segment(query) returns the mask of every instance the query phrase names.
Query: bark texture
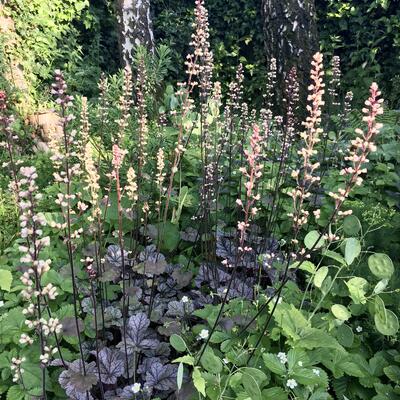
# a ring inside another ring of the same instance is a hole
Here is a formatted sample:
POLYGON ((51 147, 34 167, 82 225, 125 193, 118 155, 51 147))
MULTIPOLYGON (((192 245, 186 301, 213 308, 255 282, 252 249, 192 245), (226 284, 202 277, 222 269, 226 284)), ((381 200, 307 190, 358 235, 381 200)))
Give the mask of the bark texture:
POLYGON ((134 48, 139 45, 143 45, 147 47, 152 51, 154 47, 154 38, 150 10, 150 0, 117 0, 118 15, 120 48, 122 61, 124 66, 131 64, 134 51, 134 48))
MULTIPOLYGON (((262 9, 264 24, 265 49, 268 63, 274 57, 277 61, 277 72, 278 88, 283 89, 285 76, 293 66, 297 67, 298 76, 300 87, 300 98, 303 100, 305 96, 311 63, 312 55, 318 51, 318 36, 316 22, 316 17, 315 4, 314 0, 262 0, 262 9)), ((284 90, 278 90, 282 93, 284 90)))

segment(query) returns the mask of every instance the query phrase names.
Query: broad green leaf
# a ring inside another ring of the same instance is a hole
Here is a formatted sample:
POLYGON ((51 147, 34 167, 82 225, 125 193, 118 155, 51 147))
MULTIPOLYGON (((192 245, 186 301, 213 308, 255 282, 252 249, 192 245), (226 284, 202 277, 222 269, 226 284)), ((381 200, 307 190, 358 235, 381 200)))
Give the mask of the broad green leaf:
POLYGON ((380 279, 390 279, 394 271, 394 266, 392 261, 388 255, 381 253, 376 253, 371 255, 368 259, 368 264, 369 268, 374 275, 380 279))
POLYGON ((348 288, 350 295, 350 296, 355 304, 365 304, 367 300, 365 295, 368 287, 368 282, 363 278, 359 277, 355 277, 347 281, 346 284, 348 288))
POLYGON ((361 224, 359 220, 356 216, 352 215, 351 215, 344 217, 343 224, 343 229, 345 234, 349 236, 354 236, 356 235, 360 232, 361 228, 361 224))
POLYGON ((343 349, 339 344, 336 339, 332 337, 329 333, 327 333, 320 329, 308 327, 302 331, 299 339, 294 343, 298 347, 308 349, 320 348, 324 348, 343 349))
POLYGON ((346 260, 338 253, 330 250, 326 250, 321 254, 325 257, 327 257, 332 259, 336 261, 342 265, 347 265, 346 260))
POLYGON ((355 238, 347 238, 345 242, 345 259, 348 265, 351 265, 361 252, 361 246, 359 241, 355 238))
POLYGON ((318 231, 312 230, 314 231, 311 231, 305 236, 304 241, 305 246, 310 250, 313 249, 318 249, 322 247, 325 243, 325 239, 323 239, 318 231))
POLYGON ((24 389, 19 386, 11 386, 7 393, 7 400, 23 400, 25 397, 25 393, 24 389))
POLYGON ((1 268, 0 273, 0 289, 8 292, 10 291, 13 278, 11 272, 7 270, 2 270, 1 268))
POLYGON ((303 366, 305 366, 309 364, 309 358, 304 350, 299 348, 294 348, 290 349, 287 355, 288 363, 288 368, 291 369, 299 365, 299 361, 303 366))
POLYGON ((337 334, 336 336, 338 341, 342 346, 346 347, 350 347, 353 345, 354 339, 354 334, 352 330, 348 325, 344 324, 341 324, 337 329, 337 334))
POLYGON ((252 400, 262 400, 262 396, 260 387, 263 381, 266 380, 266 376, 263 372, 258 370, 254 368, 245 368, 241 370, 242 376, 242 383, 245 390, 252 400))
POLYGON ((318 368, 296 368, 291 376, 299 383, 303 385, 317 385, 327 387, 328 381, 327 374, 322 369, 318 368))
POLYGON ((384 335, 391 336, 395 335, 399 329, 399 322, 397 316, 390 310, 386 310, 383 316, 381 313, 376 313, 374 317, 375 325, 377 329, 380 333, 384 335))
POLYGON ((223 370, 223 365, 220 359, 214 354, 213 350, 209 347, 207 347, 203 354, 201 358, 201 365, 208 371, 212 373, 219 373, 223 370))
POLYGON ((307 260, 302 262, 297 262, 293 263, 290 267, 290 269, 295 269, 297 268, 304 271, 314 274, 316 270, 316 266, 311 262, 307 260))
POLYGON ((280 376, 284 376, 286 373, 286 369, 285 365, 281 362, 277 356, 277 355, 269 353, 265 353, 262 355, 264 362, 265 366, 272 372, 280 376))
POLYGON ((186 344, 182 337, 176 334, 172 334, 169 339, 171 346, 175 349, 180 352, 184 352, 187 348, 186 344))
POLYGON ((198 392, 201 394, 205 397, 206 395, 205 390, 205 386, 206 382, 204 378, 203 378, 199 367, 195 367, 192 375, 193 383, 198 392))
POLYGON ((313 279, 314 284, 317 288, 321 288, 322 284, 328 273, 329 269, 328 267, 324 266, 320 268, 319 268, 315 275, 314 276, 314 281, 313 279))
POLYGON ((288 400, 288 395, 282 388, 278 387, 271 387, 273 388, 264 389, 262 392, 263 399, 268 400, 288 400))
POLYGON ((397 385, 400 385, 400 367, 396 365, 391 365, 384 368, 384 372, 387 377, 397 385))
POLYGON ((281 327, 285 336, 295 339, 299 339, 299 333, 302 328, 308 327, 308 322, 302 313, 294 305, 290 305, 285 303, 281 303, 275 308, 274 318, 278 326, 281 327))
POLYGON ((332 312, 335 317, 336 318, 342 321, 347 321, 351 316, 351 314, 348 309, 344 306, 339 304, 336 304, 332 306, 331 309, 332 312))

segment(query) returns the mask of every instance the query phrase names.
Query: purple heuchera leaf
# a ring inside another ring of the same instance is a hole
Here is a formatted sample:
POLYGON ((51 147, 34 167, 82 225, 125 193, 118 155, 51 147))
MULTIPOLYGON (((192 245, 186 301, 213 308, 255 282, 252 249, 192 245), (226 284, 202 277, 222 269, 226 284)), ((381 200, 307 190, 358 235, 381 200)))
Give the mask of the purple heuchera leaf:
MULTIPOLYGON (((122 267, 122 254, 120 246, 115 245, 111 245, 107 248, 106 261, 113 265, 118 267, 122 267)), ((124 251, 123 249, 124 261, 128 266, 129 261, 128 257, 128 253, 125 249, 124 251)))
MULTIPOLYGON (((148 328, 150 324, 150 320, 145 313, 139 313, 135 315, 130 317, 127 324, 126 337, 128 355, 134 352, 139 352, 144 350, 155 349, 160 345, 158 340, 152 337, 152 332, 148 328)), ((124 348, 124 344, 122 341, 117 347, 124 348)))
POLYGON ((195 286, 199 288, 201 287, 203 283, 206 283, 211 289, 216 290, 220 285, 222 283, 228 282, 230 279, 230 274, 224 271, 219 267, 215 265, 211 264, 201 264, 197 275, 195 279, 195 286))
POLYGON ((150 367, 146 374, 146 381, 145 385, 153 388, 160 391, 166 391, 175 390, 176 386, 177 366, 171 365, 172 364, 163 365, 158 362, 153 362, 150 367))
POLYGON ((184 303, 181 301, 172 301, 168 303, 168 309, 166 313, 167 316, 180 317, 182 317, 191 313, 195 310, 194 309, 193 303, 189 302, 190 303, 184 303))
POLYGON ((106 347, 102 349, 99 353, 99 365, 101 381, 106 384, 116 384, 118 377, 123 375, 125 368, 124 359, 123 361, 122 353, 117 350, 112 350, 106 347))
MULTIPOLYGON (((95 385, 98 381, 96 373, 97 373, 96 366, 94 362, 89 363, 85 363, 86 376, 84 374, 83 369, 83 365, 81 360, 76 360, 69 364, 68 369, 60 373, 59 380, 61 387, 65 389, 67 395, 71 398, 77 400, 87 400, 86 392, 90 391, 93 385, 95 385)), ((92 398, 89 394, 89 398, 92 399, 92 398)))

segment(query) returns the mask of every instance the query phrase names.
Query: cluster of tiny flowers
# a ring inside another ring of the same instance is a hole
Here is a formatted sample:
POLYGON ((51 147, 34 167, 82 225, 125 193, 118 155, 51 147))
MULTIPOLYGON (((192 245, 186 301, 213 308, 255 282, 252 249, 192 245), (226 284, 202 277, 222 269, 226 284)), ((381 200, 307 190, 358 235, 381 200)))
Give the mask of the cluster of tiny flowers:
POLYGON ((123 163, 124 158, 126 153, 126 151, 122 149, 116 144, 114 144, 112 148, 112 152, 113 156, 112 160, 113 172, 113 177, 115 178, 123 163))
POLYGON ((12 179, 9 186, 10 187, 10 191, 14 194, 17 201, 19 200, 18 196, 19 186, 18 188, 17 170, 17 166, 23 161, 19 160, 15 160, 14 153, 14 142, 18 137, 14 133, 12 129, 12 125, 14 121, 14 117, 7 114, 7 95, 4 91, 0 91, 0 131, 3 135, 5 140, 0 142, 0 148, 5 148, 8 153, 8 160, 3 163, 2 166, 4 168, 9 167, 11 172, 12 179))
POLYGON ((146 69, 144 64, 144 60, 142 59, 139 66, 138 73, 138 84, 136 90, 138 121, 139 128, 138 129, 138 165, 139 173, 141 173, 142 168, 145 166, 147 158, 148 127, 145 96, 146 84, 146 69))
MULTIPOLYGON (((351 165, 341 170, 340 174, 347 177, 347 183, 345 188, 339 188, 337 192, 330 192, 329 194, 335 201, 336 209, 338 209, 349 195, 354 186, 360 186, 363 181, 361 175, 367 172, 364 166, 369 162, 368 155, 372 152, 376 151, 376 146, 374 142, 377 135, 382 127, 382 124, 376 121, 377 116, 383 114, 383 109, 382 104, 384 100, 379 97, 381 94, 376 83, 372 83, 370 90, 370 96, 365 102, 365 106, 363 110, 364 115, 363 120, 367 125, 366 132, 358 128, 355 130, 357 137, 351 141, 351 147, 348 156, 345 157, 345 160, 350 162, 351 165)), ((340 215, 346 215, 349 214, 345 212, 340 215)))
POLYGON ((130 167, 127 172, 127 183, 125 187, 127 198, 135 203, 138 199, 138 186, 136 180, 136 174, 133 168, 134 167, 130 167))
POLYGON ((286 383, 286 386, 291 389, 295 389, 298 385, 297 381, 294 379, 288 379, 286 383))
POLYGON ((288 363, 286 362, 288 361, 286 353, 282 352, 279 352, 277 355, 278 358, 282 364, 288 363))
MULTIPOLYGON (((22 177, 19 182, 20 189, 19 196, 20 200, 19 204, 20 210, 21 237, 25 242, 18 247, 22 254, 20 260, 26 267, 20 279, 25 287, 21 292, 22 296, 29 301, 28 305, 22 311, 26 318, 25 325, 30 329, 35 329, 39 334, 42 352, 40 356, 40 360, 42 364, 47 364, 54 351, 46 346, 45 337, 52 333, 57 334, 61 331, 62 327, 58 319, 50 317, 48 321, 42 317, 42 307, 48 306, 48 301, 56 299, 58 294, 57 289, 53 284, 49 283, 43 287, 41 284, 41 278, 50 268, 51 260, 44 260, 40 258, 40 253, 44 247, 49 246, 50 240, 48 236, 43 237, 43 228, 46 224, 44 217, 36 213, 36 202, 41 199, 41 195, 37 193, 38 189, 36 183, 37 175, 35 167, 21 167, 20 174, 22 177), (36 298, 36 304, 33 303, 36 298)), ((20 344, 25 345, 32 345, 35 339, 26 333, 22 333, 19 340, 20 344)))
POLYGON ((41 193, 36 193, 38 189, 36 182, 37 175, 35 167, 21 167, 20 174, 22 177, 19 181, 20 190, 19 195, 21 238, 25 240, 25 244, 18 246, 21 253, 20 261, 28 267, 20 278, 25 287, 21 293, 24 298, 28 300, 32 298, 33 295, 37 296, 42 295, 35 287, 36 280, 41 278, 42 275, 50 269, 51 260, 43 260, 39 259, 39 254, 43 248, 49 246, 50 242, 49 237, 42 237, 43 233, 42 227, 46 225, 44 217, 35 212, 35 202, 42 198, 41 193))
POLYGON ((62 325, 58 319, 56 318, 49 318, 49 320, 48 321, 43 318, 39 320, 42 327, 43 335, 48 336, 52 333, 54 333, 59 334, 62 330, 62 325))
POLYGON ((124 70, 124 77, 123 92, 119 100, 119 104, 120 118, 116 120, 119 128, 118 133, 117 141, 121 144, 123 140, 125 132, 128 126, 129 122, 131 105, 132 105, 132 89, 133 91, 132 82, 132 72, 130 67, 126 66, 124 70))
POLYGON ((237 227, 240 234, 239 247, 239 251, 243 252, 253 250, 249 247, 243 247, 246 231, 249 227, 250 218, 256 216, 258 209, 253 204, 260 199, 260 194, 254 192, 255 190, 257 182, 262 175, 262 166, 259 162, 259 158, 261 154, 261 143, 262 139, 260 135, 260 129, 255 123, 253 126, 253 132, 250 138, 250 150, 244 150, 247 163, 247 167, 241 167, 240 171, 246 179, 245 185, 246 191, 246 199, 244 203, 240 198, 235 201, 241 207, 245 217, 244 221, 239 221, 237 227))
POLYGON ((157 176, 156 180, 158 185, 161 186, 163 183, 165 179, 165 174, 164 170, 165 166, 165 157, 164 152, 162 148, 159 148, 158 152, 157 153, 157 176))
POLYGON ((282 153, 284 157, 287 157, 288 149, 290 144, 294 139, 295 133, 296 121, 295 114, 299 100, 299 85, 296 67, 292 67, 285 81, 285 92, 286 114, 286 132, 287 138, 283 145, 287 147, 283 149, 282 153))
POLYGON ((269 69, 267 75, 266 91, 264 95, 264 99, 266 108, 265 111, 266 121, 269 122, 272 120, 273 96, 273 92, 276 87, 277 71, 277 63, 275 58, 270 59, 269 69))
MULTIPOLYGON (((187 74, 190 76, 195 76, 203 73, 204 84, 210 84, 212 71, 212 62, 213 58, 212 53, 210 50, 209 37, 208 12, 204 5, 204 0, 195 0, 195 21, 194 25, 195 31, 192 35, 192 40, 190 44, 194 49, 193 54, 188 55, 185 63, 187 67, 187 74), (203 59, 200 64, 199 59, 203 59)), ((192 80, 191 85, 197 84, 192 80)))
MULTIPOLYGON (((100 177, 94 161, 93 156, 92 145, 88 142, 85 146, 84 166, 85 170, 85 179, 91 199, 90 201, 92 205, 92 211, 91 215, 88 219, 92 221, 99 217, 101 212, 99 205, 99 193, 100 187, 99 183, 100 177)), ((85 210, 80 208, 81 212, 85 210)))
POLYGON ((18 382, 22 377, 23 372, 24 374, 24 370, 21 366, 22 363, 26 361, 26 358, 24 357, 20 358, 13 357, 11 360, 11 364, 10 368, 12 372, 13 370, 13 382, 18 382))
POLYGON ((43 354, 40 355, 40 361, 43 365, 47 365, 51 359, 52 356, 58 352, 58 349, 47 346, 45 346, 43 350, 43 354))
POLYGON ((331 97, 331 102, 333 106, 340 106, 339 99, 338 100, 339 93, 339 89, 341 80, 340 57, 338 56, 333 56, 331 61, 331 65, 332 75, 329 84, 328 92, 331 97))
POLYGON ((314 146, 320 141, 319 137, 323 130, 319 128, 321 121, 321 107, 325 104, 322 99, 324 92, 324 87, 323 78, 324 74, 322 62, 323 58, 322 53, 315 53, 312 63, 311 76, 312 83, 309 88, 308 102, 307 109, 309 114, 303 124, 306 129, 300 135, 303 140, 303 147, 298 152, 302 159, 302 168, 303 172, 301 173, 300 169, 294 170, 291 175, 297 182, 297 187, 289 193, 293 200, 293 204, 294 212, 288 215, 292 217, 295 233, 308 222, 309 212, 303 208, 304 200, 311 196, 309 188, 321 178, 315 175, 315 171, 319 166, 318 162, 313 163, 312 158, 317 152, 314 146))

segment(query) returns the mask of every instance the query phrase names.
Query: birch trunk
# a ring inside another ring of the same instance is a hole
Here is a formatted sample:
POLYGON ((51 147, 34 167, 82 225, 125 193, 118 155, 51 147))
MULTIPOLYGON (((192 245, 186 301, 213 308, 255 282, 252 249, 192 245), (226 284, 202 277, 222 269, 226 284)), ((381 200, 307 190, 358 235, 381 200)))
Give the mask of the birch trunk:
POLYGON ((150 0, 117 0, 119 31, 119 41, 122 65, 131 65, 135 47, 142 45, 153 51, 154 45, 154 38, 150 10, 150 0))

